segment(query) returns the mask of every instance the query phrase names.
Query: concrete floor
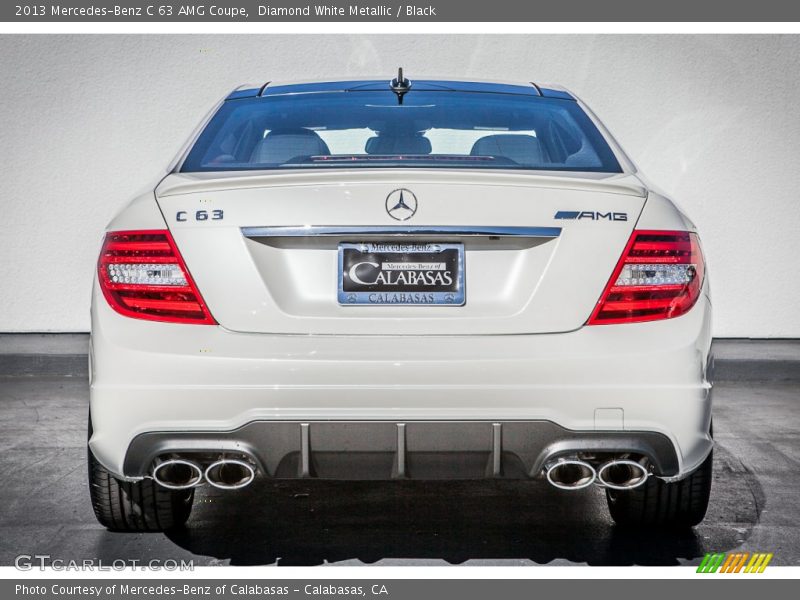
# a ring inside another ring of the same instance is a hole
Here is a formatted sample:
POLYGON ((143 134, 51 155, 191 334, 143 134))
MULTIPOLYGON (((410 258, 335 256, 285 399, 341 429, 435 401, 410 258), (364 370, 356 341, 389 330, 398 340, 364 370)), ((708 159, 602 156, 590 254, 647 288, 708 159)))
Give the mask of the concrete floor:
POLYGON ((698 563, 704 553, 740 550, 774 552, 773 565, 800 565, 800 384, 797 380, 768 383, 720 383, 715 392, 715 435, 718 442, 711 505, 706 520, 690 534, 624 534, 613 527, 600 489, 563 493, 546 485, 524 482, 435 483, 405 482, 372 483, 270 482, 262 480, 241 492, 201 491, 186 530, 169 534, 123 534, 107 532, 95 522, 89 502, 86 478, 85 450, 88 386, 83 377, 9 377, 0 381, 0 565, 11 565, 18 554, 45 554, 65 560, 99 559, 194 559, 194 564, 279 564, 283 565, 352 564, 529 564, 666 565, 698 563))

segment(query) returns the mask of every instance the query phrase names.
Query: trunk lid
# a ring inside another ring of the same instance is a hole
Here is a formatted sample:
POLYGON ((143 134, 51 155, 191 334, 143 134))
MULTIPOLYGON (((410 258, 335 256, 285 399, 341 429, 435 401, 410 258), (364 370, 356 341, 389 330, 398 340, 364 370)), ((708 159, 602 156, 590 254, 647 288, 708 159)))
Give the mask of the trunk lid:
POLYGON ((427 170, 358 170, 270 173, 211 173, 171 174, 157 187, 156 198, 190 272, 217 322, 231 331, 286 334, 421 335, 552 333, 575 330, 585 324, 622 252, 644 204, 647 192, 638 179, 630 175, 546 174, 427 170), (342 305, 338 293, 340 243, 395 242, 464 244, 464 305, 342 305), (386 197, 399 188, 411 191, 416 199, 416 212, 408 220, 399 221, 389 216, 386 197), (319 235, 306 236, 307 227, 319 235))

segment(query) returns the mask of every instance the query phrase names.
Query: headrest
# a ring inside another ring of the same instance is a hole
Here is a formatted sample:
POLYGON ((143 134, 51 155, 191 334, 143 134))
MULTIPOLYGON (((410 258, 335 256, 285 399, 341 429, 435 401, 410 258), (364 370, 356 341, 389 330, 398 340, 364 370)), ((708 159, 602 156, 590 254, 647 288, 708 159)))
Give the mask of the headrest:
POLYGON ((271 130, 257 145, 251 158, 252 163, 282 164, 295 157, 300 157, 320 155, 329 155, 330 151, 327 145, 316 132, 302 128, 271 130))
POLYGON ((542 165, 543 159, 540 141, 535 137, 525 134, 498 134, 483 137, 477 140, 473 146, 470 154, 474 156, 491 156, 508 158, 521 165, 542 165))
POLYGON ((430 140, 421 135, 405 136, 388 136, 384 135, 369 138, 366 143, 365 150, 368 155, 423 155, 430 154, 432 148, 430 140))

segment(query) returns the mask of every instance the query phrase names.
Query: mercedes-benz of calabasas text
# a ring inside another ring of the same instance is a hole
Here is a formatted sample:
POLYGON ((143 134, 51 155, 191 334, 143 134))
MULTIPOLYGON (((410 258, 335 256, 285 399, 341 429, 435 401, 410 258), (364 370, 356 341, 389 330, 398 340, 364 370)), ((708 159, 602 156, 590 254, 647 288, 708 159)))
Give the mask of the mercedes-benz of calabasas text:
POLYGON ((240 490, 259 478, 371 480, 507 478, 554 486, 566 495, 603 487, 612 518, 624 527, 693 526, 704 518, 711 485, 711 308, 703 251, 693 222, 666 197, 653 189, 594 114, 573 93, 552 85, 406 79, 401 73, 391 79, 244 86, 233 91, 212 112, 155 188, 133 200, 108 224, 97 267, 92 306, 89 472, 92 503, 100 523, 115 530, 164 530, 187 521, 198 486, 240 490))

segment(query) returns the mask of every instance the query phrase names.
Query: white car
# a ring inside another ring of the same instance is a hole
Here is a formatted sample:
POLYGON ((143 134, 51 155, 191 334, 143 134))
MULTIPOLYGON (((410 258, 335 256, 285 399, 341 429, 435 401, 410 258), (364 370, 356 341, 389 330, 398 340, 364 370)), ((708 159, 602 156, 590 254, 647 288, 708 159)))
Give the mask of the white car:
POLYGON ((668 198, 654 190, 591 111, 572 93, 554 86, 437 80, 409 81, 401 73, 393 79, 242 86, 219 103, 154 190, 136 198, 109 223, 98 263, 92 302, 89 468, 92 502, 100 523, 115 530, 158 530, 181 526, 188 518, 197 486, 241 490, 257 477, 365 480, 513 478, 554 486, 567 494, 591 487, 604 487, 612 517, 624 526, 693 526, 704 518, 711 486, 711 309, 705 263, 695 226, 668 198))

